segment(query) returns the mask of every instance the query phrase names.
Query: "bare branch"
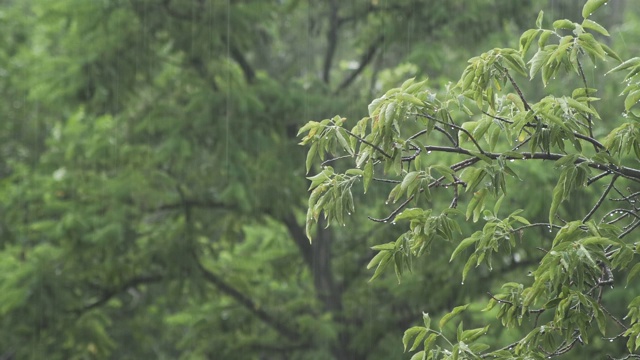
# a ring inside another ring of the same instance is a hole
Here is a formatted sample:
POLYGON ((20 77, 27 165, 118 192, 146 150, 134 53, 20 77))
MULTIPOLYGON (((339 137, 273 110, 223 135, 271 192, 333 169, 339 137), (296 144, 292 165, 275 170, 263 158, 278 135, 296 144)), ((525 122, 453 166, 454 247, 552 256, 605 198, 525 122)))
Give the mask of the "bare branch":
POLYGON ((386 157, 390 159, 393 158, 383 150, 377 146, 358 136, 354 134, 348 130, 343 128, 344 131, 349 135, 355 138, 359 141, 368 145, 375 149, 386 157))
POLYGON ((355 80, 362 72, 371 62, 374 58, 377 51, 379 47, 384 41, 384 36, 380 35, 374 40, 363 54, 359 62, 358 68, 351 72, 348 77, 346 77, 334 92, 336 94, 340 92, 345 89, 352 84, 355 80))
POLYGON ((613 187, 619 175, 615 174, 612 179, 610 183, 601 195, 601 196, 592 209, 587 214, 583 219, 582 221, 583 223, 588 221, 589 219, 597 210, 602 204, 609 192, 613 187))
POLYGON ((196 264, 200 270, 204 278, 225 294, 230 296, 236 301, 273 329, 286 338, 293 341, 299 340, 299 333, 283 323, 276 317, 268 313, 264 310, 264 306, 260 306, 247 296, 227 283, 220 277, 204 267, 197 259, 196 264))

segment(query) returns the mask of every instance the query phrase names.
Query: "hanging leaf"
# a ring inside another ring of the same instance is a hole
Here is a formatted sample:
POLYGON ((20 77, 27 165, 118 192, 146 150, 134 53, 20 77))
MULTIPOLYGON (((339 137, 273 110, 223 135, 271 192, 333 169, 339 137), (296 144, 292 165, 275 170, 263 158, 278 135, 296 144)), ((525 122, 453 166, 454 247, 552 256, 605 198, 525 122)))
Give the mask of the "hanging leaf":
POLYGON ((582 16, 584 19, 588 18, 591 14, 607 2, 609 0, 588 0, 583 7, 582 12, 582 16))

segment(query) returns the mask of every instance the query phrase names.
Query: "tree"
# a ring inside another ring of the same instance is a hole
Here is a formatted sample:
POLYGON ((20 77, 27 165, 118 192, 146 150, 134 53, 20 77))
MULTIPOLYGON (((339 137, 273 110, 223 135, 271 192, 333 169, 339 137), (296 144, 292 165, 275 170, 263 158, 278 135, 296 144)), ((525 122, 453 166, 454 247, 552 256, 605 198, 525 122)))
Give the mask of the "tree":
POLYGON ((411 359, 543 359, 565 355, 580 346, 608 339, 612 342, 626 341, 626 350, 611 348, 609 355, 635 359, 640 343, 640 297, 628 298, 626 314, 608 294, 612 285, 636 287, 634 280, 640 269, 635 256, 638 250, 632 235, 640 225, 637 184, 640 180, 640 134, 638 130, 640 90, 640 57, 624 61, 599 38, 610 34, 591 15, 607 2, 603 0, 587 0, 581 10, 582 21, 555 20, 551 28, 543 27, 543 11, 537 18, 536 27, 521 34, 518 48, 495 48, 471 59, 457 82, 437 93, 429 88, 427 82, 410 79, 371 102, 368 116, 347 129, 348 119, 341 117, 309 122, 300 129, 303 145, 309 145, 306 164, 309 171, 317 158, 323 161, 322 171, 310 177, 306 232, 311 240, 316 223, 342 225, 356 209, 352 186, 362 184, 365 194, 379 201, 381 187, 393 209, 381 218, 368 217, 376 223, 401 224, 409 228, 394 241, 373 246, 377 253, 367 266, 375 269, 371 280, 380 277, 385 269, 393 268, 399 280, 418 263, 417 258, 450 249, 450 262, 460 266, 462 283, 479 278, 475 273, 521 263, 520 274, 494 291, 488 283, 486 311, 493 311, 501 326, 515 330, 522 335, 512 342, 498 345, 487 336, 490 325, 467 329, 460 320, 456 330, 446 325, 470 306, 462 304, 440 318, 437 326, 426 312, 423 316, 424 324, 406 329, 402 340, 406 351, 419 350, 411 359), (619 118, 600 118, 596 84, 587 73, 604 73, 607 58, 620 62, 605 74, 625 73, 622 112, 619 118), (526 197, 548 196, 547 218, 533 220, 515 201, 525 190, 526 197), (558 77, 562 80, 561 92, 534 99, 523 90, 522 81, 540 81, 545 87, 558 77), (556 175, 555 186, 547 192, 525 175, 530 168, 556 175), (432 199, 447 196, 450 201, 444 207, 432 199), (581 199, 594 199, 586 206, 574 206, 581 199), (475 229, 467 231, 465 221, 475 222, 475 229), (346 157, 353 160, 351 166, 342 165, 346 157))
MULTIPOLYGON (((0 172, 3 185, 0 190, 1 231, 0 256, 0 357, 67 359, 74 358, 335 358, 339 359, 388 358, 399 352, 390 329, 406 328, 423 293, 406 291, 401 297, 389 291, 393 278, 377 282, 372 289, 365 285, 364 265, 373 257, 351 245, 394 235, 394 229, 353 224, 357 237, 318 227, 315 243, 309 244, 304 233, 305 181, 301 176, 303 155, 296 151, 295 131, 300 119, 316 116, 329 108, 345 110, 362 103, 372 89, 383 88, 416 67, 405 64, 394 71, 385 69, 429 50, 430 71, 441 70, 449 61, 436 55, 451 41, 470 44, 503 25, 482 20, 491 15, 520 20, 530 3, 443 1, 356 2, 139 0, 133 1, 27 0, 3 2, 0 40, 2 117, 0 172), (459 29, 470 26, 478 31, 470 37, 459 29), (385 296, 370 297, 372 291, 385 296)), ((443 298, 431 305, 439 312, 451 298, 443 298)))

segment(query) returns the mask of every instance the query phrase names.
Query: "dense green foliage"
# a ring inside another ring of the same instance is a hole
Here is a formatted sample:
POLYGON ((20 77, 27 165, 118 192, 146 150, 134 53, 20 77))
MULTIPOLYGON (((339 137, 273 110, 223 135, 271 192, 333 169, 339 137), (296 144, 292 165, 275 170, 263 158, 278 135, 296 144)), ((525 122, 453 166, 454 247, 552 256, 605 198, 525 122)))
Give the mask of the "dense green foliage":
MULTIPOLYGON (((415 287, 410 280, 398 288, 391 276, 369 286, 365 265, 373 255, 361 248, 394 236, 397 230, 353 221, 350 234, 321 229, 315 231, 316 242, 310 245, 304 233, 305 198, 304 156, 296 145, 295 131, 307 120, 331 111, 360 113, 373 93, 393 87, 400 78, 427 73, 446 75, 469 54, 456 44, 475 45, 491 32, 500 33, 519 26, 528 15, 530 0, 514 5, 500 1, 326 1, 60 0, 5 1, 0 7, 1 149, 0 226, 0 358, 37 359, 111 358, 116 359, 261 359, 385 359, 402 355, 398 335, 423 307, 429 287, 415 287), (490 15, 512 20, 486 22, 490 15)), ((449 274, 436 268, 425 271, 443 293, 429 302, 428 311, 440 312, 466 294, 447 282, 449 274)))
POLYGON ((496 273, 497 284, 485 283, 486 311, 499 322, 475 319, 471 328, 460 319, 454 328, 451 321, 465 312, 471 304, 451 304, 452 311, 441 316, 437 324, 424 312, 424 323, 405 330, 403 341, 406 352, 418 350, 411 359, 544 359, 586 352, 628 359, 640 348, 640 297, 634 297, 639 269, 634 231, 640 226, 637 185, 640 181, 640 133, 637 125, 640 118, 640 57, 624 61, 601 39, 611 34, 593 18, 595 11, 608 4, 603 0, 588 0, 582 5, 580 22, 559 18, 546 27, 540 11, 535 28, 524 31, 516 48, 495 48, 470 59, 458 82, 442 89, 431 89, 428 82, 410 79, 370 103, 367 116, 352 124, 344 117, 308 122, 300 131, 303 145, 308 145, 307 170, 320 158, 323 166, 310 180, 306 230, 312 240, 316 222, 341 226, 357 207, 352 190, 362 184, 365 196, 394 207, 382 218, 368 217, 374 222, 400 225, 405 231, 394 241, 372 246, 377 252, 367 266, 375 269, 371 280, 379 278, 386 269, 393 269, 399 281, 407 271, 414 271, 423 256, 440 259, 443 251, 460 272, 462 283, 477 282, 484 272, 496 273), (624 73, 620 110, 611 117, 600 116, 599 104, 603 92, 607 103, 616 101, 600 81, 603 75, 624 73), (521 83, 536 82, 545 87, 560 80, 560 84, 538 98, 528 93, 521 83), (535 201, 534 197, 549 197, 541 212, 521 201, 535 201), (507 342, 496 341, 502 332, 489 333, 491 327, 512 330, 507 342), (555 179, 546 189, 534 172, 543 172, 555 179), (629 290, 625 296, 613 291, 614 284, 629 290), (515 267, 514 273, 504 277, 504 268, 515 267), (605 348, 606 341, 624 346, 605 348))
MULTIPOLYGON (((367 248, 399 238, 404 226, 373 223, 360 214, 383 218, 390 208, 377 200, 395 185, 372 183, 365 196, 353 193, 358 214, 343 218, 347 227, 313 228, 311 245, 304 231, 309 182, 304 179, 305 158, 295 131, 307 121, 335 112, 352 119, 364 117, 369 101, 410 77, 429 78, 429 90, 442 92, 475 52, 513 42, 513 35, 528 27, 541 7, 552 17, 579 18, 570 1, 366 0, 340 1, 259 0, 227 1, 199 0, 9 0, 0 4, 0 128, 0 268, 0 359, 386 359, 403 357, 402 334, 424 311, 438 318, 458 304, 470 303, 469 310, 485 305, 487 288, 504 280, 526 282, 523 272, 539 260, 541 252, 532 247, 518 249, 519 261, 493 255, 493 272, 482 266, 470 272, 462 287, 456 266, 448 266, 449 255, 414 262, 411 273, 404 272, 400 285, 393 273, 381 271, 372 283, 366 266, 377 253, 367 248)), ((626 41, 620 53, 635 51, 633 22, 614 32, 622 13, 617 1, 595 13, 612 15, 594 19, 612 30, 612 42, 626 41)), ((502 209, 524 203, 527 218, 544 221, 551 198, 512 190, 502 209)), ((514 172, 553 188, 556 174, 513 163, 514 172)), ((624 289, 624 278, 616 275, 616 288, 603 293, 607 301, 619 303, 618 318, 633 295, 624 289)), ((561 203, 558 214, 573 214, 597 200, 596 191, 561 203)), ((490 344, 496 348, 516 340, 521 331, 492 325, 490 344)), ((495 316, 468 311, 461 313, 467 328, 482 327, 495 316)), ((450 204, 450 194, 434 191, 428 204, 436 214, 450 204)), ((611 100, 597 104, 602 119, 620 114, 611 100)), ((590 350, 613 354, 618 341, 598 343, 594 337, 590 350)), ((597 96, 614 98, 623 88, 613 85, 597 96)), ((545 91, 522 82, 522 89, 535 98, 545 91)), ((452 253, 460 237, 437 248, 440 253, 452 253)), ((464 234, 480 230, 471 222, 459 224, 464 234)), ((345 158, 330 165, 341 173, 345 158)), ((438 159, 444 164, 458 155, 446 154, 438 159)), ((610 119, 606 132, 622 124, 610 119)), ((547 237, 547 229, 537 229, 541 240, 547 237)), ((547 90, 555 91, 557 82, 550 81, 547 90)), ((594 126, 598 140, 605 134, 594 126)))

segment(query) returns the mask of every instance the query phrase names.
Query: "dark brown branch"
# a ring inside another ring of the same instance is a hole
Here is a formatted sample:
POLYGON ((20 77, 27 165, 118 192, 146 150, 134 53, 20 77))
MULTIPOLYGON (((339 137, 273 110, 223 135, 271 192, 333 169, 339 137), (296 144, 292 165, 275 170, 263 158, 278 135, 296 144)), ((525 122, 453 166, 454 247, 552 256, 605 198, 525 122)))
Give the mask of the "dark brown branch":
POLYGON ((511 231, 512 233, 529 228, 536 227, 541 227, 556 228, 561 229, 562 227, 558 225, 546 223, 531 223, 533 224, 524 225, 514 229, 511 231))
POLYGON ((287 339, 294 341, 299 341, 299 333, 290 328, 278 319, 267 312, 250 298, 227 283, 220 277, 204 267, 200 262, 196 260, 196 264, 200 270, 204 278, 222 292, 231 297, 265 323, 287 339))
POLYGON ((636 200, 632 200, 632 196, 633 197, 637 196, 633 194, 626 196, 618 189, 614 186, 613 188, 618 194, 624 198, 633 209, 637 211, 639 209, 635 206, 636 200))
MULTIPOLYGON (((612 168, 606 165, 589 162, 588 166, 592 168, 604 171, 610 171, 625 178, 640 182, 640 170, 623 166, 612 168)), ((540 152, 535 153, 527 152, 522 152, 522 157, 510 156, 504 156, 505 159, 524 160, 530 159, 545 160, 558 160, 566 155, 563 154, 540 152)), ((425 150, 430 151, 454 153, 472 156, 474 155, 469 150, 458 147, 434 146, 425 146, 425 150)), ((496 159, 503 155, 499 153, 484 152, 484 155, 491 159, 496 159)), ((575 164, 580 164, 589 160, 582 158, 578 158, 575 162, 575 164)))
POLYGON ((345 89, 352 84, 355 80, 362 72, 371 62, 374 58, 377 51, 379 47, 384 41, 384 36, 380 35, 374 40, 363 54, 360 59, 358 67, 347 76, 340 84, 334 93, 336 94, 340 92, 345 89))
POLYGON ((480 153, 484 154, 484 151, 476 140, 467 130, 462 127, 452 123, 446 123, 430 115, 426 114, 418 114, 416 115, 421 116, 438 123, 440 123, 447 126, 451 126, 451 127, 463 132, 470 138, 480 153))
POLYGON ((589 179, 588 178, 587 185, 588 186, 597 181, 600 179, 612 174, 610 171, 605 171, 589 179))
MULTIPOLYGON (((502 68, 505 74, 516 91, 519 97, 523 103, 525 108, 525 110, 532 111, 533 111, 531 107, 524 96, 524 95, 519 87, 515 81, 511 76, 509 72, 506 68, 502 68)), ((537 118, 535 120, 539 121, 537 118)))
POLYGON ((409 203, 411 201, 414 199, 415 195, 412 195, 402 203, 385 218, 381 219, 374 218, 368 215, 368 219, 372 221, 382 223, 386 223, 393 220, 409 203))
MULTIPOLYGON (((594 138, 593 135, 587 136, 579 133, 575 131, 572 131, 572 134, 577 138, 591 143, 596 151, 599 151, 600 149, 605 150, 606 148, 605 146, 594 138)), ((513 124, 513 122, 509 120, 493 115, 489 114, 485 111, 481 111, 486 115, 497 120, 510 124, 513 124)), ((528 123, 524 125, 527 127, 537 127, 537 125, 532 123, 528 123)), ((548 128, 548 126, 543 124, 541 128, 548 128)))
POLYGON ((610 183, 605 190, 601 195, 599 199, 593 207, 582 220, 583 223, 587 222, 589 219, 597 210, 602 204, 609 192, 613 187, 619 175, 615 174, 612 179, 610 183))
POLYGON ((634 230, 639 226, 640 226, 640 221, 636 221, 636 222, 617 237, 620 239, 621 239, 630 233, 634 230))
POLYGON ((370 146, 388 158, 391 159, 392 157, 379 147, 356 135, 346 129, 343 129, 347 134, 357 139, 357 140, 370 146))
POLYGON ((450 141, 454 146, 458 146, 458 142, 453 138, 451 134, 442 128, 436 125, 434 128, 435 130, 440 132, 444 134, 450 141))
POLYGON ((313 258, 312 249, 307 238, 303 228, 299 225, 293 214, 289 214, 281 219, 281 220, 285 225, 289 233, 291 238, 298 248, 303 258, 306 265, 312 270, 313 264, 313 258))
POLYGON ((322 79, 325 84, 329 84, 330 80, 330 74, 333 60, 337 46, 338 38, 339 19, 338 16, 338 5, 336 0, 331 0, 329 5, 330 9, 329 20, 329 28, 327 32, 327 49, 325 55, 323 68, 322 79))
POLYGON ((250 84, 254 82, 255 78, 255 72, 240 50, 235 46, 231 44, 230 47, 230 55, 236 62, 240 67, 245 77, 246 81, 250 84))
POLYGON ((158 275, 148 275, 146 276, 141 276, 134 278, 115 288, 103 291, 103 293, 99 299, 79 309, 71 311, 77 313, 82 313, 105 304, 115 296, 130 288, 139 286, 144 284, 148 284, 158 282, 162 280, 162 277, 158 275))
POLYGON ((398 184, 402 182, 399 180, 386 179, 380 178, 373 178, 374 182, 375 181, 386 183, 389 183, 398 184))
POLYGON ((210 200, 201 200, 185 199, 178 203, 166 204, 160 205, 156 210, 169 210, 184 209, 186 205, 186 207, 200 208, 211 209, 222 209, 235 210, 236 206, 223 203, 210 200))

